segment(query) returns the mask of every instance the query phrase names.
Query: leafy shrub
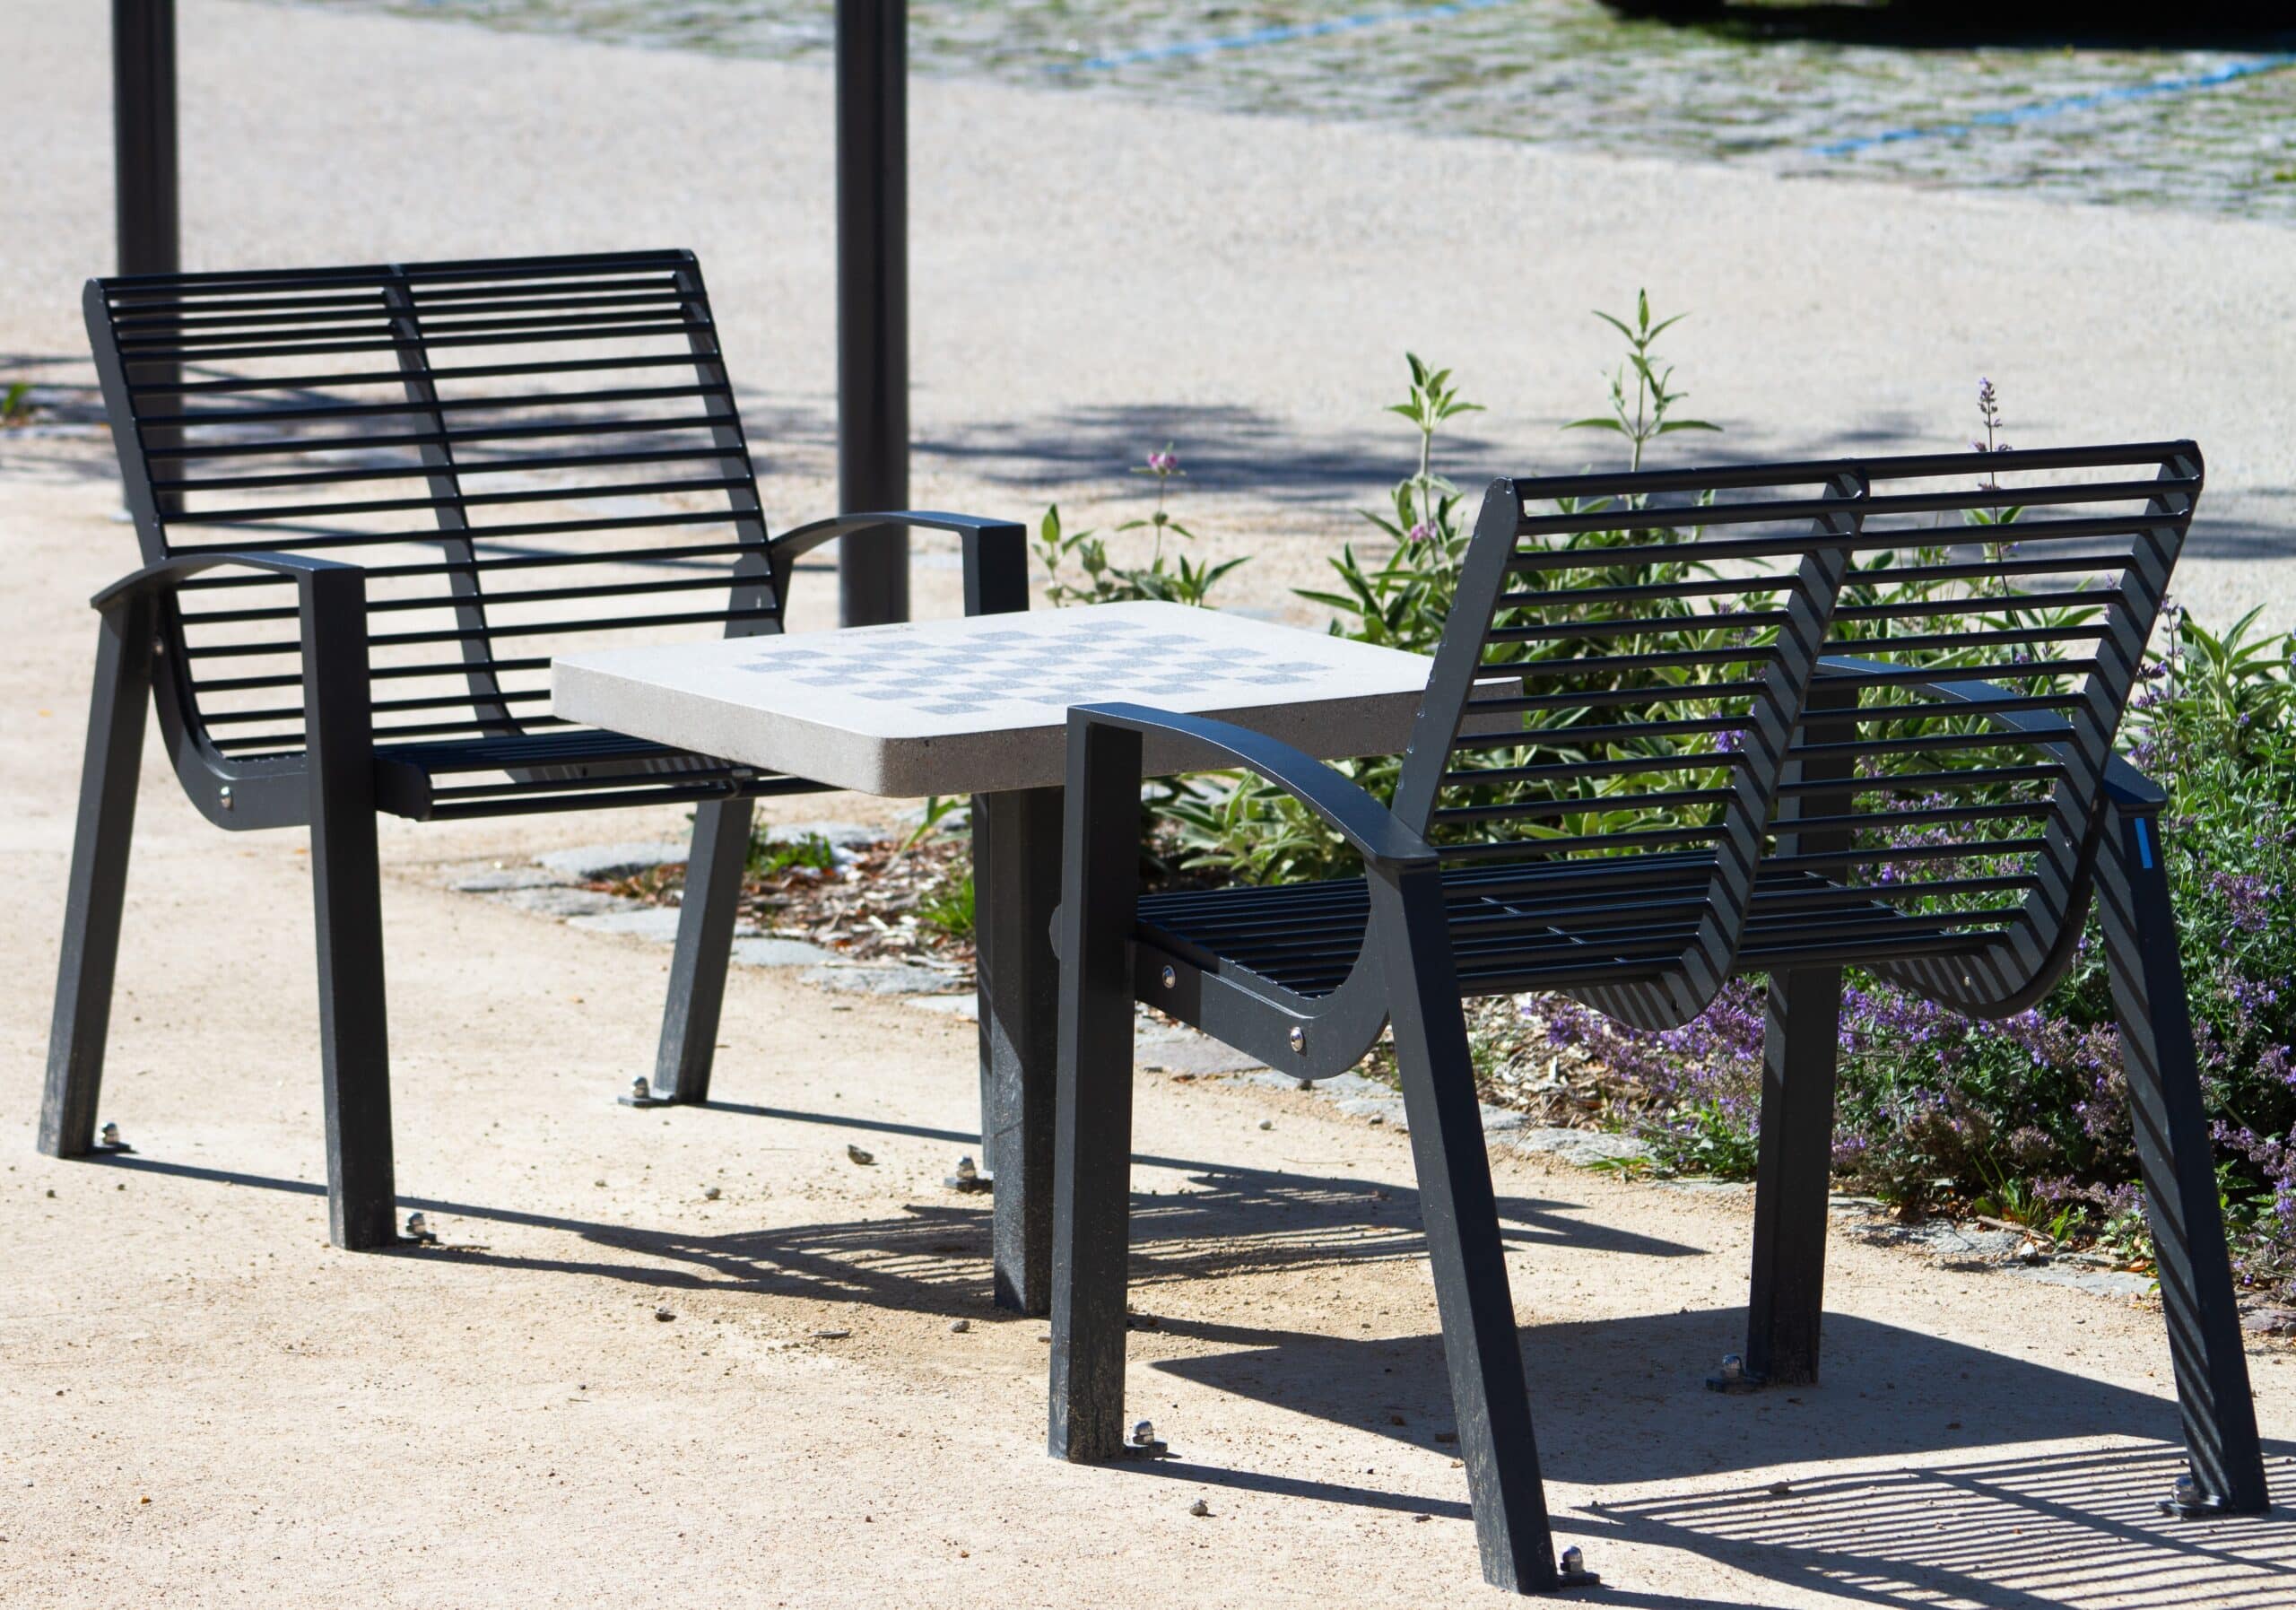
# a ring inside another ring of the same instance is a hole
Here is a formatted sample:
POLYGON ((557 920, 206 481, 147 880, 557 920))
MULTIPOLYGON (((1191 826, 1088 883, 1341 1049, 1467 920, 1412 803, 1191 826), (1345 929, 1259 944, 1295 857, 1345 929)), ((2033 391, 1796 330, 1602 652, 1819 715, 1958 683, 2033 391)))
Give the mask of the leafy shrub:
POLYGON ((808 832, 794 839, 778 836, 778 830, 769 825, 753 829, 748 849, 746 873, 751 880, 769 879, 799 869, 817 874, 832 871, 837 865, 835 850, 827 839, 816 832, 808 832))

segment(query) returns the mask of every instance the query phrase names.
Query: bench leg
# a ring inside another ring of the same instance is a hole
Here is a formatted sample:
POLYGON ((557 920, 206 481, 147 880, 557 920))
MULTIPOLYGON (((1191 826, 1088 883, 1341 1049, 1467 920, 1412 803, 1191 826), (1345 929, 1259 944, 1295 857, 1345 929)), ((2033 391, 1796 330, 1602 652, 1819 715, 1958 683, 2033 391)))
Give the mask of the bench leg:
POLYGON ((1406 874, 1391 888, 1374 879, 1373 932, 1386 947, 1392 1026, 1439 1312, 1451 1390, 1483 1576, 1495 1586, 1514 1592, 1547 1591, 1565 1585, 1557 1570, 1459 990, 1452 963, 1439 883, 1433 874, 1406 874))
POLYGON ((1770 984, 1759 1133, 1758 1170, 1745 1369, 1755 1379, 1780 1385, 1810 1385, 1818 1379, 1842 972, 1835 968, 1801 968, 1772 976, 1770 984))
POLYGON ((2099 904, 2183 1426, 2196 1493, 2191 1508, 2216 1512, 2261 1513, 2269 1504, 2181 966, 2157 816, 2111 808, 2097 875, 2099 904))
POLYGON ((371 724, 362 574, 347 569, 304 578, 305 720, 331 1230, 335 1244, 356 1251, 396 1244, 394 1165, 371 724))
POLYGON ((656 1101, 696 1103, 707 1101, 753 814, 753 802, 744 798, 702 804, 696 811, 652 1091, 656 1101))
POLYGON ((1072 718, 1062 884, 1055 1182, 1051 1272, 1050 1452, 1073 1462, 1112 1458, 1123 1447, 1132 1090, 1132 992, 1130 945, 1137 885, 1140 735, 1108 727, 1088 727, 1080 737, 1072 718))
POLYGON ((102 616, 74 839, 38 1144, 41 1153, 57 1157, 83 1156, 93 1149, 150 683, 152 624, 148 606, 129 605, 102 616))
POLYGON ((1058 1055, 1059 969, 1048 930, 1060 896, 1063 789, 1054 787, 977 796, 973 803, 973 862, 978 910, 977 948, 983 1162, 993 1176, 995 1298, 998 1307, 1041 1316, 1049 1310, 1055 1113, 1058 1055))

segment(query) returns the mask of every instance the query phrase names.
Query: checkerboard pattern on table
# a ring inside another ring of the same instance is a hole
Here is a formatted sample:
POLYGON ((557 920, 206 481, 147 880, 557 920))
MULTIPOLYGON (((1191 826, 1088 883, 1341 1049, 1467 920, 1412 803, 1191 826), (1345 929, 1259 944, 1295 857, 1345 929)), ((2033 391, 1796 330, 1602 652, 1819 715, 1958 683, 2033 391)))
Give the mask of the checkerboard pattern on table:
POLYGON ((1276 688, 1300 684, 1329 668, 1313 660, 1290 658, 1178 631, 1081 614, 1065 622, 1056 615, 1031 627, 970 632, 959 640, 872 634, 818 648, 801 640, 778 641, 770 655, 742 667, 867 700, 900 703, 934 715, 971 714, 1015 703, 1064 709, 1081 703, 1196 693, 1220 687, 1276 688))

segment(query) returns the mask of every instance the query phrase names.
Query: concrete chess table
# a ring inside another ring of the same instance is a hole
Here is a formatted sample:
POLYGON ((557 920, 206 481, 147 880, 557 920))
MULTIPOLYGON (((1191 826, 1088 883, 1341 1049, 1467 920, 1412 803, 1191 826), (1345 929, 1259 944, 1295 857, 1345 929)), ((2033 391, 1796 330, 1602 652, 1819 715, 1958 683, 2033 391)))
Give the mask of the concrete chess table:
MULTIPOLYGON (((761 769, 889 796, 972 795, 983 1155, 994 1181, 995 1290, 1000 1305, 1041 1315, 1048 1307, 1058 970, 1049 934, 1060 889, 1066 710, 1074 704, 1122 701, 1230 719, 1327 759, 1398 752, 1405 745, 1433 664, 1421 657, 1222 613, 1159 603, 1128 603, 796 634, 594 650, 557 658, 552 674, 556 715, 761 769)), ((1149 773, 1170 773, 1217 762, 1188 746, 1150 739, 1143 760, 1149 773)))
MULTIPOLYGON (((1071 705, 1119 700, 1232 720, 1326 758, 1396 752, 1404 746, 1432 664, 1421 657, 1213 611, 1159 603, 1126 603, 811 633, 594 651, 559 657, 554 666, 554 710, 564 717, 751 765, 883 796, 954 795, 1057 786, 1064 776, 1065 711, 1071 705)), ((1152 774, 1184 770, 1206 758, 1152 739, 1145 760, 1152 774)))

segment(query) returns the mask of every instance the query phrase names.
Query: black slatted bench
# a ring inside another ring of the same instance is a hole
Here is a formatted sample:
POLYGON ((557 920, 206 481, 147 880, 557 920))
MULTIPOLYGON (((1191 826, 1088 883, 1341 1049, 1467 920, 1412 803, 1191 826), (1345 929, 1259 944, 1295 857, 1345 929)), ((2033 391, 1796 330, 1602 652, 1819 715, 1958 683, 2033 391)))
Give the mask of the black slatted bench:
POLYGON ((1393 1031, 1483 1568, 1492 1583, 1527 1592, 1583 1581, 1554 1559, 1461 1004, 1465 995, 1558 993, 1646 1030, 1687 1022, 1736 973, 1767 973, 1770 986, 1749 1341, 1738 1385, 1816 1379, 1841 970, 1854 964, 1972 1017, 2006 1016, 2039 1000, 2069 964, 2092 897, 2103 915, 2192 1469, 2185 1507, 2252 1511, 2267 1504, 2160 848, 2161 793, 2113 755, 2113 741, 2203 481, 2198 449, 2174 443, 2069 451, 1888 458, 1495 483, 1486 496, 1392 808, 1286 745, 1219 723, 1124 704, 1072 710, 1065 853, 1050 1417, 1051 1450, 1074 1460, 1123 1454, 1132 1013, 1144 1001, 1303 1079, 1338 1074, 1393 1031), (1289 792, 1344 837, 1366 866, 1355 880, 1140 895, 1136 873, 1141 739, 1149 731, 1187 734, 1289 792), (1491 678, 1521 679, 1518 697, 1468 701, 1491 678), (1964 526, 2008 503, 2023 512, 2007 527, 1964 526), (2004 468, 2023 471, 2013 492, 1987 489, 2004 468))
POLYGON ((770 537, 701 272, 691 252, 653 252, 91 280, 84 313, 144 566, 96 596, 101 628, 39 1144, 57 1157, 92 1151, 147 696, 185 793, 213 823, 231 831, 308 825, 312 836, 331 1217, 335 1241, 359 1249, 396 1240, 375 814, 437 822, 676 802, 697 809, 655 1087, 665 1101, 706 1093, 754 799, 816 791, 821 785, 563 721, 549 709, 550 657, 561 646, 778 633, 796 556, 855 532, 900 523, 961 533, 968 610, 987 614, 1027 607, 1024 534, 1011 523, 911 510, 844 517, 770 537))

